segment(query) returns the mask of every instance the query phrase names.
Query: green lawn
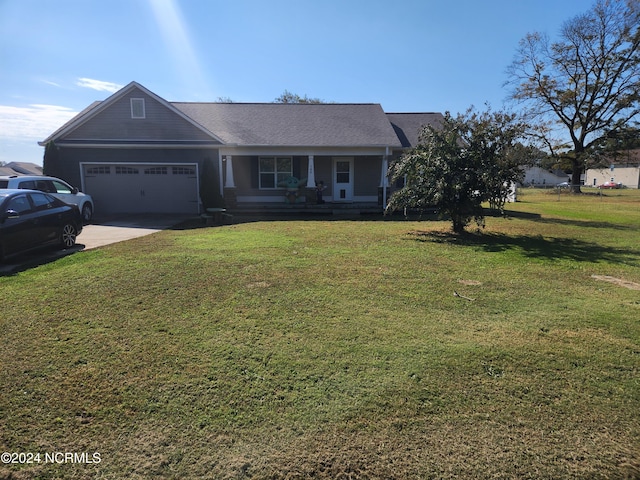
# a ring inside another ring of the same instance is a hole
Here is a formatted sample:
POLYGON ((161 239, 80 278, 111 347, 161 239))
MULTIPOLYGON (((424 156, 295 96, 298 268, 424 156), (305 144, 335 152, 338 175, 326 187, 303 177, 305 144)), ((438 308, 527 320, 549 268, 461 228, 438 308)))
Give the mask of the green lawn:
POLYGON ((262 221, 212 228, 181 228, 70 256, 0 280, 3 303, 0 324, 0 451, 41 453, 40 463, 0 465, 0 478, 22 479, 353 478, 639 478, 640 470, 640 192, 628 190, 578 196, 525 189, 506 218, 488 217, 486 230, 458 238, 448 234, 449 222, 364 217, 360 220, 262 221), (75 452, 100 463, 45 462, 45 452, 75 452))

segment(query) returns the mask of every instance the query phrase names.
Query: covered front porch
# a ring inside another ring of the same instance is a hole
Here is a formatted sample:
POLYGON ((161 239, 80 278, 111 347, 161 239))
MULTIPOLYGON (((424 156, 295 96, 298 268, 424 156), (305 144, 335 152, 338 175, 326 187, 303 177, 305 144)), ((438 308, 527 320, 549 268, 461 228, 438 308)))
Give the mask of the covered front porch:
POLYGON ((369 213, 381 212, 386 204, 389 192, 387 175, 389 156, 389 150, 385 148, 377 148, 306 153, 293 150, 287 151, 274 151, 262 150, 258 153, 251 151, 220 151, 219 162, 221 175, 220 184, 226 208, 232 212, 273 213, 288 214, 296 213, 333 214, 362 212, 369 213))

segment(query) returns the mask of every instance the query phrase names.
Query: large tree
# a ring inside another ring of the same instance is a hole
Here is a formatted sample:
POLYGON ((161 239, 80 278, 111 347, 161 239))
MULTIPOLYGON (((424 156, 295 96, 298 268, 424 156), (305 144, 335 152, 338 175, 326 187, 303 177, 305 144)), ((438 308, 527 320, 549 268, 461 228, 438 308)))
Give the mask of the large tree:
POLYGON ((305 94, 302 98, 299 94, 292 93, 285 89, 285 91, 278 97, 274 101, 274 103, 283 103, 290 104, 288 103, 303 104, 321 104, 326 102, 318 98, 310 98, 305 94))
POLYGON ((443 121, 436 127, 429 125, 423 128, 418 145, 390 165, 391 180, 405 179, 405 186, 392 194, 386 212, 408 208, 419 209, 435 208, 442 217, 452 220, 452 231, 461 234, 473 218, 479 226, 484 224, 483 202, 488 201, 497 206, 502 206, 511 182, 518 181, 523 175, 522 165, 528 162, 530 150, 523 147, 519 142, 523 137, 527 126, 513 114, 488 111, 479 113, 470 108, 466 113, 453 117, 449 112, 445 113, 443 121))
POLYGON ((46 144, 45 149, 43 160, 43 174, 50 176, 58 177, 62 176, 62 172, 60 170, 60 157, 58 148, 52 140, 46 144))
POLYGON ((539 33, 528 34, 520 43, 516 56, 508 71, 509 83, 514 87, 510 97, 524 103, 531 120, 536 124, 539 137, 554 156, 570 162, 574 192, 580 192, 580 177, 590 156, 609 137, 624 129, 636 127, 640 111, 640 2, 636 0, 599 0, 591 10, 564 23, 556 42, 551 42, 547 36, 539 33))

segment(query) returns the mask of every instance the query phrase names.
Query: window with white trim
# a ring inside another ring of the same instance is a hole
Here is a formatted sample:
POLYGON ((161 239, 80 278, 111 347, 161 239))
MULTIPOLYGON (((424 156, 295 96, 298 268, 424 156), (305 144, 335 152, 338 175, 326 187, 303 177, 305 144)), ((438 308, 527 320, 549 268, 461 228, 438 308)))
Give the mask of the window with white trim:
POLYGON ((293 175, 293 162, 291 157, 259 157, 259 189, 274 189, 279 188, 278 184, 293 175))
POLYGON ((145 115, 145 98, 130 98, 131 110, 131 119, 142 119, 146 118, 145 115))

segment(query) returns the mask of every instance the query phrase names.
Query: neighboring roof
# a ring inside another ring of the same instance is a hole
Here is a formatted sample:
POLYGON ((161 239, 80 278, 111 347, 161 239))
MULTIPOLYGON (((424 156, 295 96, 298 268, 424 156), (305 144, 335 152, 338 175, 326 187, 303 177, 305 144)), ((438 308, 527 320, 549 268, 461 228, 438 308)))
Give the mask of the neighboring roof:
POLYGON ((0 166, 0 176, 5 176, 16 175, 16 172, 12 169, 8 167, 2 166, 0 166))
POLYGON ((11 162, 7 164, 4 167, 13 170, 12 174, 19 173, 19 174, 42 175, 43 173, 43 167, 30 162, 11 162))
POLYGON ((289 104, 267 103, 187 103, 171 102, 175 107, 217 136, 227 145, 257 146, 384 146, 398 147, 402 146, 379 104, 289 104))
POLYGON ((30 162, 10 162, 0 168, 0 175, 4 176, 23 175, 25 174, 30 175, 43 175, 43 168, 40 166, 30 162))
POLYGON ((419 142, 419 137, 423 126, 429 125, 434 126, 439 126, 444 116, 440 113, 386 113, 388 120, 392 125, 396 133, 404 148, 408 148, 415 147, 419 142))

